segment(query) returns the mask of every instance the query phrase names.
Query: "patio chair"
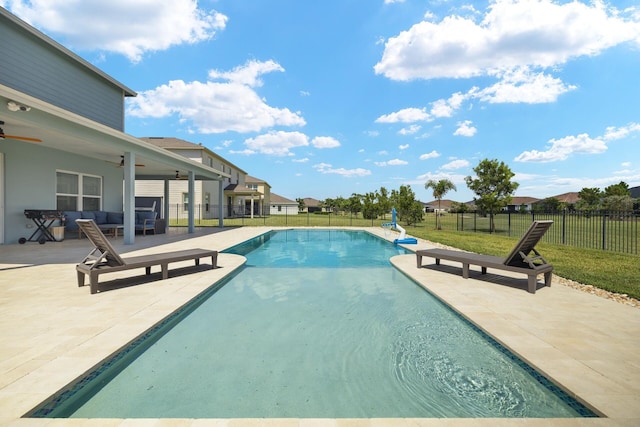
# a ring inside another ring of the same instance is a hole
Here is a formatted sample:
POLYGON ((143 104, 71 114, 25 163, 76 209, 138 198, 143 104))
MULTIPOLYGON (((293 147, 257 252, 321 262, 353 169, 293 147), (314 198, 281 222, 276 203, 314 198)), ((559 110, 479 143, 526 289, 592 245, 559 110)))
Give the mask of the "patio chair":
POLYGON ((197 267, 201 258, 211 257, 212 269, 217 267, 217 251, 202 249, 190 249, 156 254, 122 258, 112 246, 93 219, 77 219, 76 222, 82 231, 94 245, 94 249, 76 266, 78 285, 80 287, 84 286, 85 275, 89 275, 91 294, 98 293, 98 278, 100 274, 108 273, 144 267, 147 275, 151 274, 151 266, 160 265, 163 280, 168 278, 168 264, 188 260, 194 260, 197 267))
POLYGON ((551 286, 553 266, 546 261, 534 247, 554 222, 546 219, 545 221, 534 221, 529 228, 506 258, 465 252, 453 250, 440 249, 416 250, 417 267, 422 268, 422 257, 434 257, 437 266, 442 259, 462 263, 462 275, 465 279, 469 278, 469 265, 480 265, 482 274, 486 274, 488 268, 526 274, 528 278, 528 292, 535 293, 537 286, 537 278, 538 274, 544 274, 545 286, 551 286))

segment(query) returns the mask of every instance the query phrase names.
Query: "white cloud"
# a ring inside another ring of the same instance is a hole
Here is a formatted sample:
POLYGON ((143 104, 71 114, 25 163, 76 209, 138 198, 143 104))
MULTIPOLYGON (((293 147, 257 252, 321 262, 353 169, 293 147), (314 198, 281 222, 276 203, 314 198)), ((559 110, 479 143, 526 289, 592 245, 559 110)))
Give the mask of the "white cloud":
POLYGON ((470 163, 466 160, 462 160, 458 159, 450 162, 442 166, 441 165, 441 169, 446 170, 454 170, 469 167, 470 163))
POLYGON ((472 121, 468 120, 465 121, 457 123, 458 127, 454 133, 455 136, 462 136, 469 137, 473 136, 477 133, 477 129, 476 128, 472 126, 472 121))
POLYGON ((311 143, 314 147, 319 149, 332 148, 340 147, 341 145, 339 141, 332 137, 315 137, 311 142, 311 143))
POLYGON ((309 158, 302 158, 300 159, 292 159, 292 162, 297 163, 307 163, 309 160, 309 158))
POLYGON ((384 0, 384 4, 390 4, 399 3, 403 3, 406 1, 404 0, 384 0))
POLYGON ((403 144, 405 145, 401 145, 398 147, 400 150, 404 150, 409 148, 411 146, 408 144, 403 144))
POLYGON ((555 102, 559 96, 565 93, 576 89, 576 86, 564 84, 560 79, 541 73, 534 73, 526 67, 520 67, 520 68, 503 72, 495 73, 502 78, 499 82, 489 87, 469 94, 485 102, 494 103, 544 103, 555 102))
POLYGON ((207 81, 207 82, 175 80, 150 90, 140 92, 136 98, 129 99, 127 113, 135 117, 164 118, 176 113, 182 122, 192 122, 198 133, 221 133, 232 131, 243 133, 250 132, 257 132, 276 126, 304 126, 306 122, 299 113, 295 113, 286 108, 276 108, 268 105, 252 87, 263 84, 259 77, 263 74, 274 71, 284 71, 280 66, 272 61, 263 62, 252 61, 229 72, 211 71, 210 75, 217 79, 224 78, 228 81, 221 82, 207 81))
POLYGON ((532 150, 523 152, 515 158, 515 161, 524 162, 552 162, 565 160, 574 154, 600 154, 606 152, 608 148, 607 142, 628 138, 640 132, 640 123, 632 122, 626 126, 620 127, 611 126, 606 128, 605 135, 593 139, 586 134, 581 134, 577 136, 568 136, 557 140, 553 139, 549 140, 550 145, 548 149, 544 151, 532 150))
POLYGON ((546 151, 533 150, 524 152, 515 158, 515 161, 522 162, 552 162, 564 160, 574 154, 598 154, 607 151, 607 144, 601 139, 592 139, 586 134, 581 134, 577 136, 568 136, 557 140, 553 138, 549 141, 551 145, 546 151))
POLYGON ((420 155, 419 159, 422 160, 426 160, 428 159, 440 157, 440 153, 434 150, 432 152, 420 155))
POLYGON ((399 132, 398 130, 398 134, 403 135, 409 135, 417 133, 421 128, 421 126, 419 125, 414 125, 416 124, 412 125, 408 126, 410 127, 402 128, 399 132))
POLYGON ((350 169, 338 168, 333 168, 331 164, 324 163, 320 163, 313 166, 319 173, 326 174, 335 174, 350 178, 351 177, 358 177, 371 175, 371 171, 361 168, 350 169))
POLYGON ((620 12, 598 1, 588 5, 576 1, 558 4, 550 0, 497 0, 491 4, 479 23, 471 18, 452 15, 446 17, 439 22, 423 21, 387 40, 382 58, 374 67, 376 74, 381 74, 392 80, 403 80, 446 78, 465 78, 488 75, 497 69, 505 70, 523 67, 546 68, 562 65, 573 58, 596 55, 604 50, 622 43, 640 41, 640 30, 637 16, 624 18, 620 12))
POLYGON ((394 159, 389 161, 383 162, 374 162, 374 164, 381 167, 392 166, 401 166, 409 164, 407 163, 409 162, 402 160, 398 159, 394 159))
POLYGON ((635 132, 640 132, 640 123, 632 123, 626 126, 618 128, 614 127, 608 127, 603 138, 608 141, 616 140, 625 138, 635 132))
POLYGON ((416 108, 407 108, 399 111, 378 117, 375 121, 377 123, 410 123, 420 121, 426 121, 430 119, 430 117, 425 108, 420 109, 416 108))
POLYGON ((228 17, 213 10, 200 9, 196 0, 31 0, 13 0, 7 2, 10 10, 35 27, 39 28, 50 34, 63 37, 65 45, 78 50, 95 50, 122 54, 135 63, 140 61, 146 52, 164 50, 176 45, 197 43, 211 39, 217 32, 225 29, 228 17))
POLYGON ((254 138, 250 138, 245 141, 247 148, 253 152, 277 156, 291 156, 294 154, 289 150, 299 147, 309 146, 309 144, 307 136, 299 132, 272 131, 266 134, 261 135, 254 138))
POLYGON ((251 87, 262 87, 263 81, 259 78, 264 74, 276 71, 281 72, 285 71, 281 65, 272 60, 262 61, 251 60, 245 64, 234 68, 233 70, 229 71, 210 70, 208 74, 211 80, 220 80, 251 87))

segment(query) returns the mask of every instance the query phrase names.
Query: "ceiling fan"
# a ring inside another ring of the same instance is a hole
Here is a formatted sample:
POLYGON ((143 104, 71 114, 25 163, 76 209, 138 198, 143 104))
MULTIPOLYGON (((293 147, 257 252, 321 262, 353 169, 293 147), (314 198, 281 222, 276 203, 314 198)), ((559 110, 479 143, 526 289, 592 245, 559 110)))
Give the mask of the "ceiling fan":
MULTIPOLYGON (((22 136, 12 135, 6 135, 1 127, 0 128, 0 139, 12 139, 25 141, 30 142, 34 142, 41 143, 42 141, 41 139, 22 136)), ((5 121, 0 121, 0 126, 5 125, 5 121)))
POLYGON ((180 180, 187 180, 188 178, 189 177, 185 175, 181 175, 179 171, 177 169, 176 172, 175 179, 180 180))
MULTIPOLYGON (((119 163, 113 162, 108 162, 110 163, 118 165, 118 167, 124 167, 125 161, 124 162, 124 157, 125 156, 121 155, 121 159, 119 163)), ((143 164, 135 164, 136 167, 145 167, 145 165, 143 164)))

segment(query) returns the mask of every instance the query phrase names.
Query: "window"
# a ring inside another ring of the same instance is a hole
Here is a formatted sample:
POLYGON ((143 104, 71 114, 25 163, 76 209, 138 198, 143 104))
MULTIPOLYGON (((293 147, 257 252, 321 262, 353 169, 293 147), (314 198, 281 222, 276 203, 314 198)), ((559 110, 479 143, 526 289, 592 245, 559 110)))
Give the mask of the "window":
POLYGON ((249 184, 248 183, 247 188, 251 190, 256 190, 257 192, 258 188, 258 185, 256 184, 249 184))
POLYGON ((182 193, 182 199, 183 209, 184 211, 188 211, 189 198, 188 193, 182 193))
POLYGON ((98 176, 88 175, 78 173, 57 171, 56 176, 56 210, 101 210, 102 206, 102 178, 98 176))

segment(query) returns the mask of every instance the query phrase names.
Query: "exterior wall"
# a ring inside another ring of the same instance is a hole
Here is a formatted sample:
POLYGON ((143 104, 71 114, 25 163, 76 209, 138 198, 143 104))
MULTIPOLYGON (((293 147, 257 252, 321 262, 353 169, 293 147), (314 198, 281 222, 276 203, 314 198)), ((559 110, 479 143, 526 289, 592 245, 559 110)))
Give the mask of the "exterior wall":
POLYGON ((28 238, 37 229, 32 220, 25 218, 24 209, 36 209, 51 210, 56 209, 56 171, 61 170, 103 176, 103 188, 102 209, 110 211, 123 211, 123 170, 111 164, 32 144, 12 140, 8 140, 0 144, 0 152, 4 152, 5 162, 5 214, 4 244, 16 244, 21 237, 28 238))
POLYGON ((4 16, 0 14, 0 40, 2 40, 2 59, 0 63, 0 84, 4 85, 105 125, 124 132, 124 96, 123 89, 108 81, 65 55, 4 16))
POLYGON ((270 212, 269 210, 270 215, 298 215, 298 209, 297 205, 272 204, 270 206, 270 212))

